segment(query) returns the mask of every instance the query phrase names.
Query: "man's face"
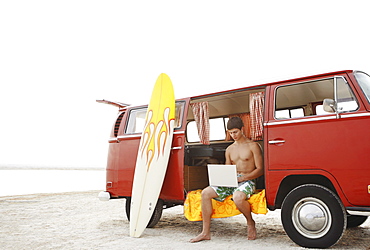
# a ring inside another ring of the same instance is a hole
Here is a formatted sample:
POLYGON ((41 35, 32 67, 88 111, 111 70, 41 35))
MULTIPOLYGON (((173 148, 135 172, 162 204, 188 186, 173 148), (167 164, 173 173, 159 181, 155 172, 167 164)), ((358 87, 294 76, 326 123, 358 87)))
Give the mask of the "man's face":
POLYGON ((237 141, 238 140, 242 137, 242 131, 239 129, 236 128, 228 130, 229 133, 233 140, 237 141))

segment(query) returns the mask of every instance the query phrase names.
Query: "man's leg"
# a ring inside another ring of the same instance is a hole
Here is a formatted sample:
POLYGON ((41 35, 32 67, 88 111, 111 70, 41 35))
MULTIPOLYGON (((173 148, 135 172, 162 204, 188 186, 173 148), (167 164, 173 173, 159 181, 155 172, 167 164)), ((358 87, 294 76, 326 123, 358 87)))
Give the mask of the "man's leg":
POLYGON ((212 211, 212 200, 213 198, 217 198, 218 196, 212 187, 206 187, 202 192, 202 200, 201 202, 202 206, 202 210, 203 228, 201 233, 196 237, 190 240, 191 243, 197 242, 205 240, 209 240, 211 239, 210 232, 210 227, 212 211))
POLYGON ((251 210, 249 202, 247 200, 247 195, 244 193, 240 191, 235 191, 233 195, 233 200, 239 210, 245 217, 247 221, 248 229, 248 240, 252 240, 256 239, 257 234, 255 225, 255 221, 253 219, 251 214, 251 210))

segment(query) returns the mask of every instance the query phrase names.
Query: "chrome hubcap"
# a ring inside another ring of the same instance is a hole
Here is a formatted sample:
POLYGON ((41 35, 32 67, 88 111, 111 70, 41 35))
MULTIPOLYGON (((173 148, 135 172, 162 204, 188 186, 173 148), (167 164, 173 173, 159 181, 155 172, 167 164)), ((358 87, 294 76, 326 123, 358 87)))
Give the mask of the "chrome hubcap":
POLYGON ((319 238, 325 235, 329 230, 332 223, 332 217, 329 209, 325 203, 318 199, 311 197, 307 197, 298 201, 293 208, 292 213, 292 220, 295 227, 300 234, 308 238, 314 239, 319 238))

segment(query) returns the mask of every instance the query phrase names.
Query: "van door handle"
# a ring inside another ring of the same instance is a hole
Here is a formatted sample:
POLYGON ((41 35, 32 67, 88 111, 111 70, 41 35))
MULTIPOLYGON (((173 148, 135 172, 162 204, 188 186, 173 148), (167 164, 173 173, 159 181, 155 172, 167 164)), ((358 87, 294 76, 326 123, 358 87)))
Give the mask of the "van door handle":
POLYGON ((176 147, 172 147, 171 150, 179 150, 183 148, 180 146, 176 147))
POLYGON ((271 140, 267 143, 272 144, 278 144, 285 143, 285 140, 271 140))

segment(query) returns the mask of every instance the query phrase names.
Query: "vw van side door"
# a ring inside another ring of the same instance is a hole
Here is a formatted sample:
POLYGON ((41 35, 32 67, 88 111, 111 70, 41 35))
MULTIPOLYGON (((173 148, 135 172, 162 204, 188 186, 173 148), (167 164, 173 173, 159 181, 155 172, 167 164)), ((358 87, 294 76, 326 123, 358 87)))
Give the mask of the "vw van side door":
POLYGON ((370 160, 369 147, 370 134, 368 127, 370 120, 369 114, 364 107, 347 74, 343 74, 337 77, 329 76, 303 82, 283 83, 272 86, 274 101, 270 105, 269 120, 266 125, 268 136, 267 146, 269 171, 280 178, 293 174, 298 175, 322 175, 329 179, 335 187, 345 206, 370 206, 370 195, 368 190, 370 171, 368 164, 370 160), (325 112, 323 106, 323 99, 334 100, 337 111, 325 112))

